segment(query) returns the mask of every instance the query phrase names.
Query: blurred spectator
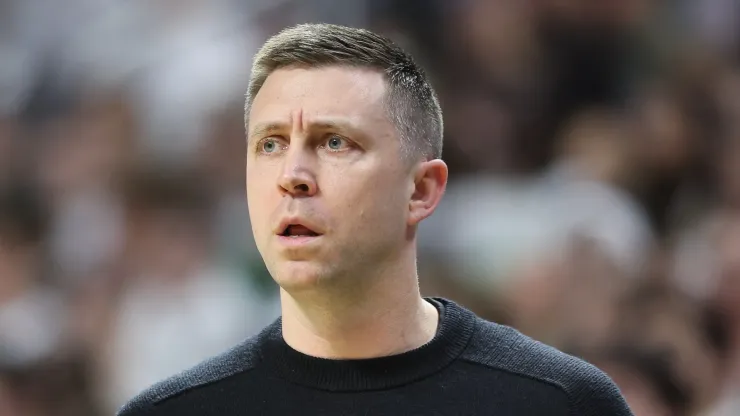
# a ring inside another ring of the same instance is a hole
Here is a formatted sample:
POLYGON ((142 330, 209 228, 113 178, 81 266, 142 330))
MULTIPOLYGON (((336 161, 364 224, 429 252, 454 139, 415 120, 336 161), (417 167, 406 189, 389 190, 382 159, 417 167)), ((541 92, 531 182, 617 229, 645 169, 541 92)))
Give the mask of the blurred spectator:
POLYGON ((59 117, 46 123, 38 139, 38 178, 52 208, 52 227, 49 242, 50 254, 58 270, 58 279, 68 279, 74 283, 95 270, 109 265, 121 242, 122 226, 120 203, 115 192, 125 170, 135 154, 134 139, 135 127, 129 105, 124 96, 117 94, 107 94, 99 96, 80 97, 78 104, 59 117))
POLYGON ((92 416, 97 414, 96 409, 91 396, 83 394, 89 390, 90 379, 86 371, 85 362, 74 359, 54 359, 45 361, 23 368, 8 368, 0 369, 0 395, 4 400, 0 400, 0 409, 6 411, 8 415, 41 416, 52 414, 62 416, 92 416), (7 405, 7 410, 1 407, 7 405))
POLYGON ((162 378, 185 369, 210 356, 225 350, 256 331, 277 316, 273 305, 258 298, 253 290, 231 270, 220 267, 213 253, 213 238, 208 228, 214 201, 197 172, 181 172, 176 169, 146 171, 133 177, 127 184, 127 239, 124 254, 123 291, 115 301, 117 310, 110 328, 112 333, 103 353, 103 376, 108 384, 104 392, 109 411, 113 411, 138 391, 162 378))
POLYGON ((679 416, 689 414, 688 409, 690 400, 688 391, 676 378, 672 373, 668 355, 663 351, 614 346, 610 350, 591 353, 586 358, 603 370, 617 383, 631 408, 635 416, 679 416))
POLYGON ((0 278, 0 360, 4 366, 25 366, 47 358, 58 349, 62 334, 62 300, 47 284, 44 278, 43 254, 45 238, 47 234, 47 217, 38 200, 29 189, 17 188, 3 193, 0 197, 0 278))
POLYGON ((589 359, 609 372, 622 388, 638 415, 740 415, 740 279, 740 128, 739 3, 733 0, 676 1, 626 0, 465 0, 299 1, 169 0, 114 2, 13 0, 0 3, 0 252, 0 415, 106 415, 143 387, 240 341, 279 315, 277 292, 253 242, 244 194, 244 141, 242 101, 255 46, 278 29, 304 21, 322 21, 372 27, 402 43, 426 66, 439 92, 445 113, 445 155, 453 175, 441 207, 420 229, 420 276, 424 293, 450 297, 483 315, 589 359))
POLYGON ((720 393, 723 379, 727 370, 730 347, 730 336, 728 324, 724 316, 716 314, 713 305, 692 302, 690 298, 665 283, 648 282, 632 291, 624 300, 620 307, 620 319, 615 328, 620 336, 638 345, 649 346, 661 349, 667 357, 675 381, 683 385, 686 390, 688 408, 694 411, 705 408, 714 401, 720 393))

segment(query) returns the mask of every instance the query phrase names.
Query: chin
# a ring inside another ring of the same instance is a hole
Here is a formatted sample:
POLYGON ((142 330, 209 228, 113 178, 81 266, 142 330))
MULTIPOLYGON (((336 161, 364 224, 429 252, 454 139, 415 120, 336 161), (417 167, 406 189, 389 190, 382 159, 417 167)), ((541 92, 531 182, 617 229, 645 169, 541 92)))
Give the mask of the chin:
POLYGON ((290 293, 305 290, 314 289, 326 281, 329 275, 325 269, 310 261, 287 261, 270 268, 271 275, 278 285, 284 290, 290 293))

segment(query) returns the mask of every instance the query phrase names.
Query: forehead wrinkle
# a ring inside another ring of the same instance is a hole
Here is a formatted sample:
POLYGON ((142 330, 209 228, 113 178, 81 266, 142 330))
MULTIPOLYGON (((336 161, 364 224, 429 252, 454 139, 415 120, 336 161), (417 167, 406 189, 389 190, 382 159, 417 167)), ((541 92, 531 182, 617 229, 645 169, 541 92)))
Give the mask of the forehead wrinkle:
POLYGON ((347 100, 354 96, 369 103, 382 102, 386 92, 386 82, 382 74, 362 70, 354 68, 333 67, 325 68, 301 69, 282 69, 275 72, 266 80, 266 85, 277 80, 278 84, 273 97, 278 102, 291 101, 302 106, 306 101, 310 102, 320 96, 327 103, 331 103, 340 109, 347 109, 347 100), (327 95, 326 88, 342 84, 342 94, 327 95), (367 75, 372 75, 378 78, 370 81, 367 75), (291 77, 291 73, 295 73, 297 76, 291 77), (329 75, 328 79, 321 75, 329 75), (372 87, 379 86, 379 89, 372 87))
POLYGON ((347 127, 369 133, 377 131, 379 126, 389 126, 397 134, 392 118, 388 117, 387 106, 388 87, 383 74, 371 71, 340 67, 307 69, 280 69, 271 74, 255 100, 255 104, 252 114, 263 120, 283 121, 287 130, 294 130, 297 122, 303 130, 343 127, 347 127), (328 90, 335 91, 338 86, 342 93, 330 94, 328 90))

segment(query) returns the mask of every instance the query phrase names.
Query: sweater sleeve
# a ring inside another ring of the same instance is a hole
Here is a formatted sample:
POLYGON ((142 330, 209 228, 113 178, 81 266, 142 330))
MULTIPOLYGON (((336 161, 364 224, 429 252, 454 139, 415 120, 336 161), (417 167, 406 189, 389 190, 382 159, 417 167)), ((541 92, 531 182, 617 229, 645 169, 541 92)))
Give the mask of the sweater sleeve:
POLYGON ((590 364, 585 364, 582 376, 577 378, 578 381, 571 388, 570 394, 571 398, 571 405, 570 416, 634 416, 627 403, 616 384, 603 372, 590 364))

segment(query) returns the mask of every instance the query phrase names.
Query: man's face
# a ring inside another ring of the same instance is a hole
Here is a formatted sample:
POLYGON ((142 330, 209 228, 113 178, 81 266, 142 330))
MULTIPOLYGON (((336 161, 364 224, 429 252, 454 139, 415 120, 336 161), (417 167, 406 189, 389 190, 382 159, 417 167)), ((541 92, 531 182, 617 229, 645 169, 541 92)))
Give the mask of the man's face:
POLYGON ((246 172, 247 199, 256 244, 272 276, 287 291, 313 287, 318 283, 342 282, 351 286, 364 283, 361 278, 370 271, 390 262, 407 241, 409 205, 414 189, 414 179, 408 166, 402 159, 397 131, 387 116, 384 104, 386 85, 381 74, 370 70, 342 67, 328 67, 316 69, 280 69, 270 75, 254 100, 249 117, 246 172))

